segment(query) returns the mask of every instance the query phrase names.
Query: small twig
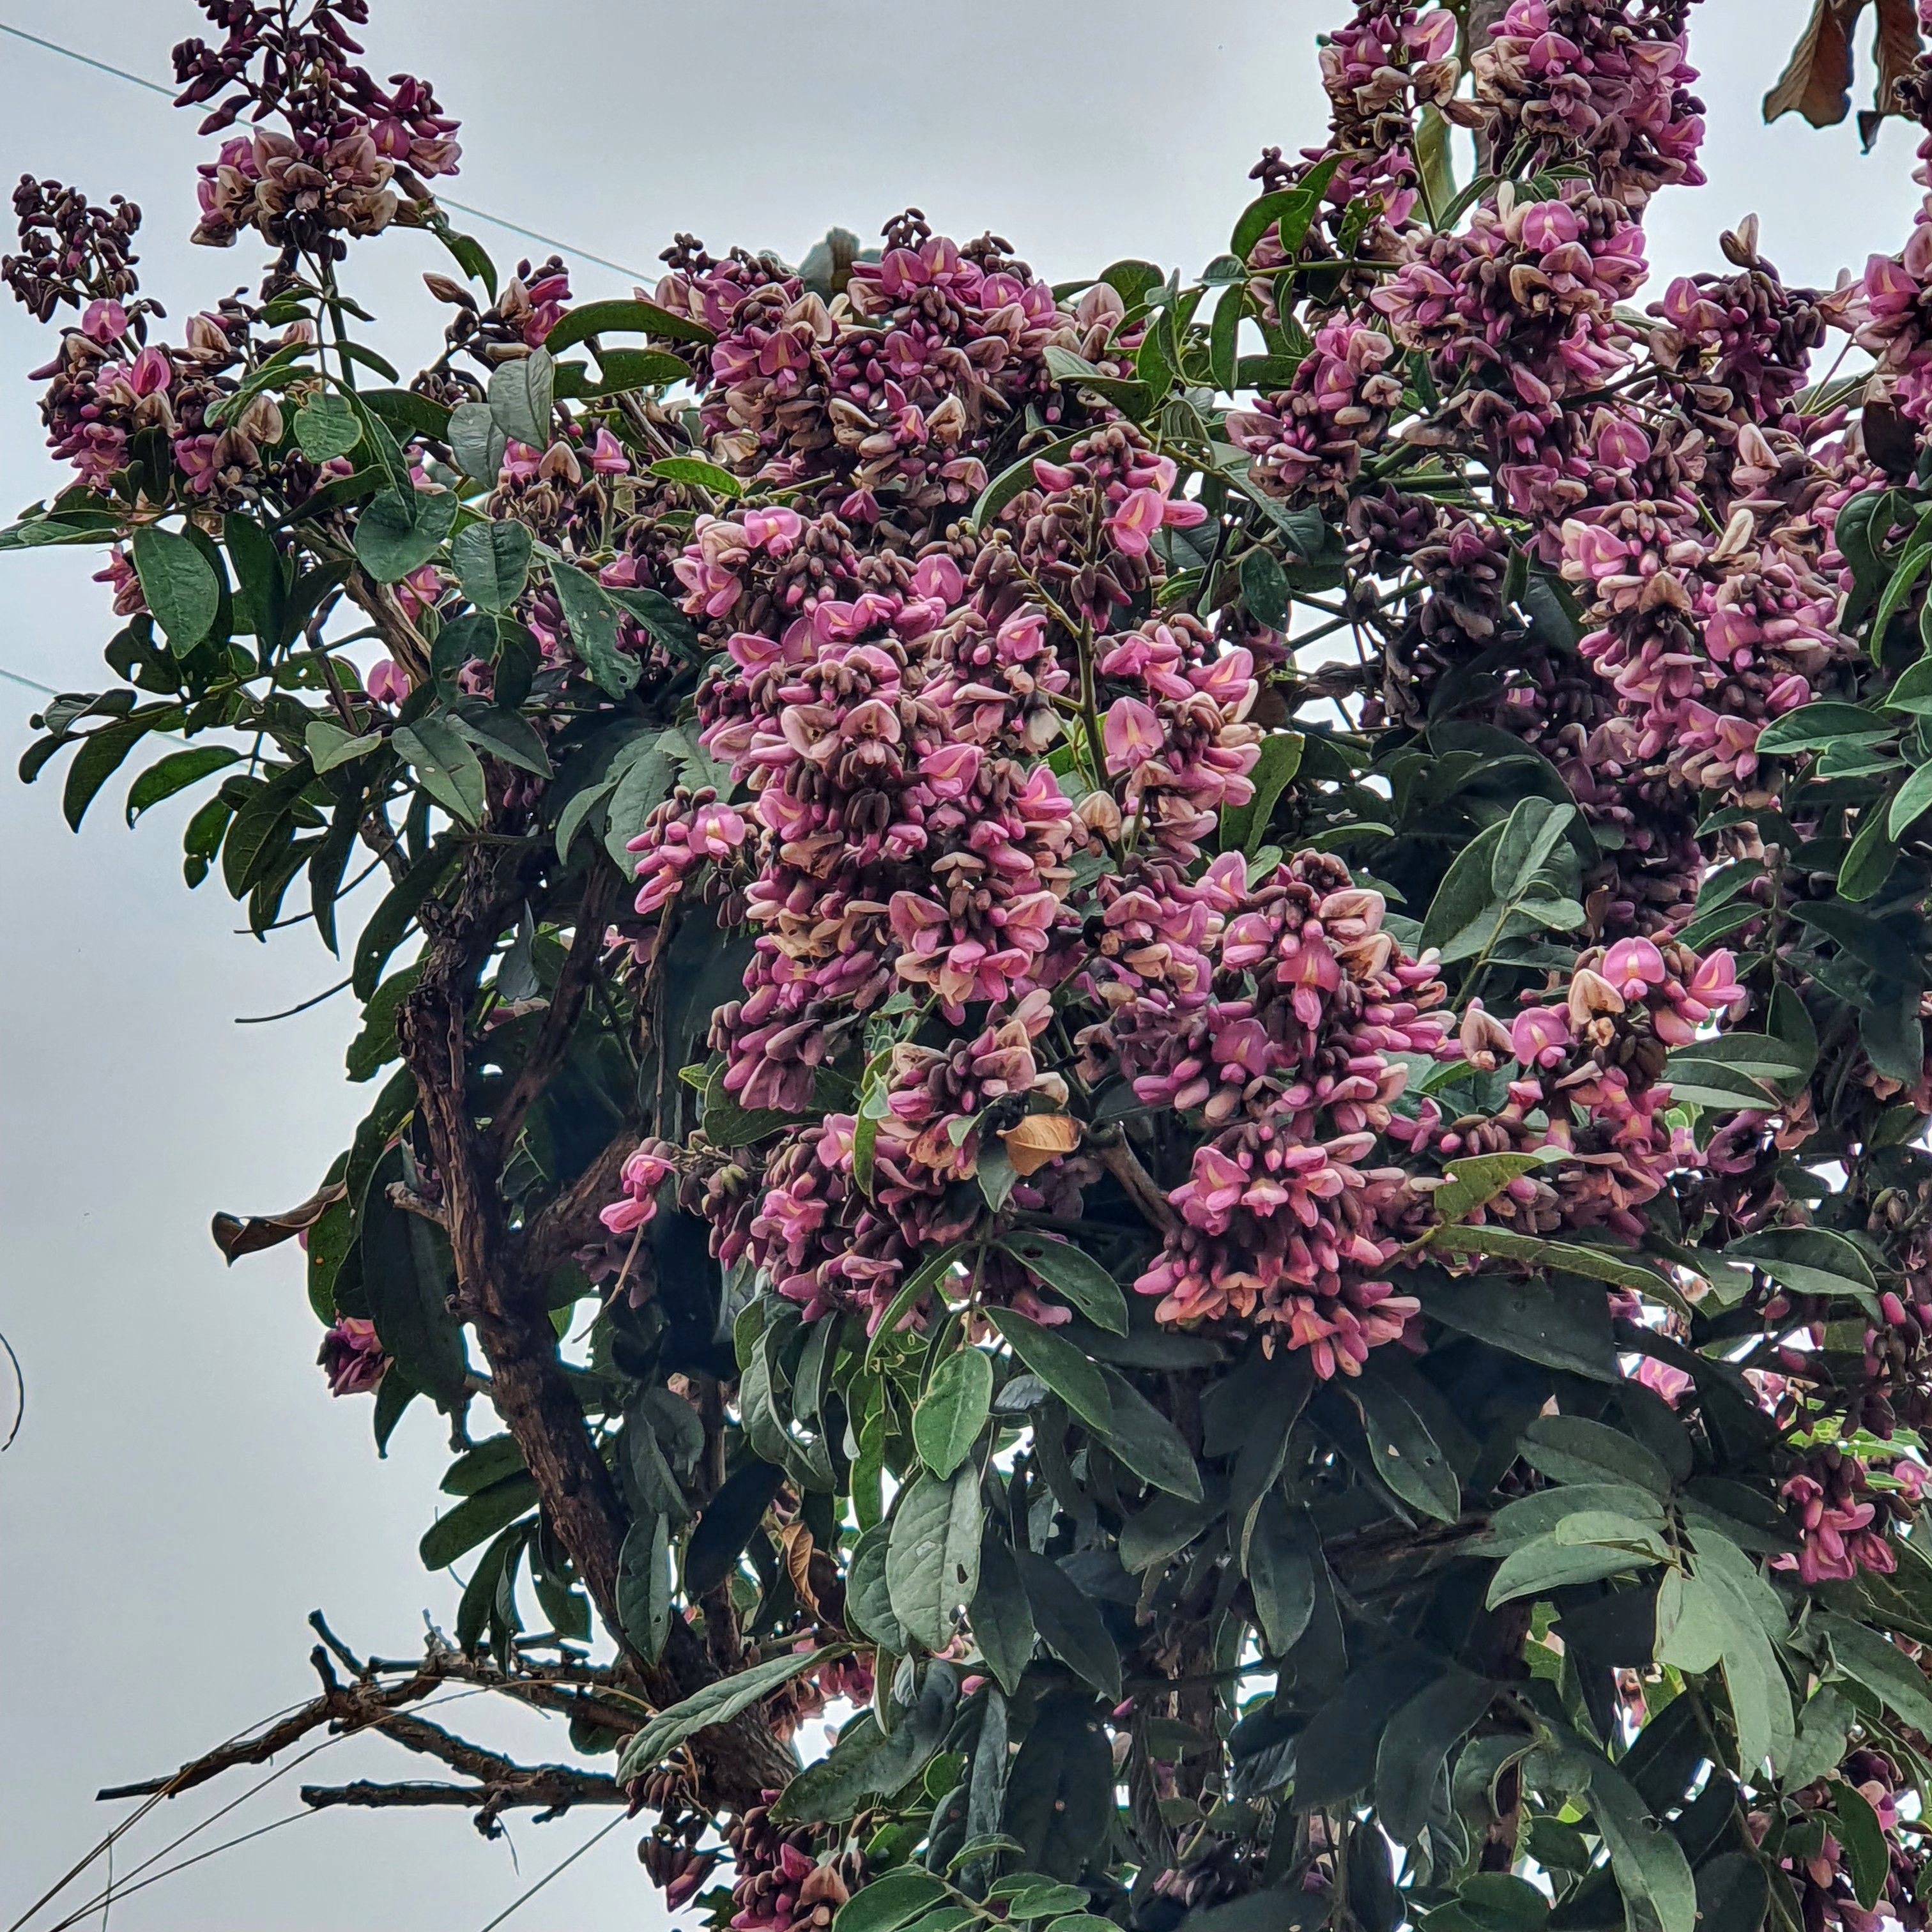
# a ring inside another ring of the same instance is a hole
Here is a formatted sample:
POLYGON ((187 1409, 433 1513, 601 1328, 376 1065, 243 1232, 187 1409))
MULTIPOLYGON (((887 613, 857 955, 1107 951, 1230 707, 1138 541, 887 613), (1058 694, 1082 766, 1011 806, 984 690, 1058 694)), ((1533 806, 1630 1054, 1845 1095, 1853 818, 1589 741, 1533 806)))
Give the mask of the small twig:
POLYGON ((0 1454, 10 1448, 16 1438, 24 1420, 25 1403, 24 1373, 16 1354, 4 1333, 0 1333, 0 1350, 4 1350, 12 1369, 16 1387, 16 1413, 4 1443, 0 1443, 0 1454))
POLYGON ((403 1181, 390 1183, 388 1190, 388 1199, 398 1208, 446 1230, 448 1220, 445 1209, 425 1200, 403 1181))
POLYGON ((266 1016, 238 1016, 234 1023, 244 1025, 272 1023, 298 1015, 321 1004, 352 986, 352 975, 321 993, 286 1010, 266 1016))
POLYGON ((1145 1170, 1124 1134, 1116 1130, 1112 1138, 1103 1139, 1099 1134, 1090 1136, 1089 1142, 1108 1172, 1114 1176, 1146 1220, 1163 1233, 1171 1232, 1180 1226, 1180 1219, 1165 1193, 1145 1170))

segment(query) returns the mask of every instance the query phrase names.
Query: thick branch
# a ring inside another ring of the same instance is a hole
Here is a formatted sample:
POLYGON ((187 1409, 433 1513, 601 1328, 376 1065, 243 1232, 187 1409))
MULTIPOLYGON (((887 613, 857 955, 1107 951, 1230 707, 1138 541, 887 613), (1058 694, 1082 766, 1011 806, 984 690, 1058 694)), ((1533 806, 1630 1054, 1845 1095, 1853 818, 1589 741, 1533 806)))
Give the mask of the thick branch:
POLYGON ((595 868, 576 914, 573 939, 540 1030, 508 1095, 490 1123, 488 1152, 499 1164, 506 1158, 526 1114, 562 1065, 598 964, 604 916, 614 874, 600 865, 595 868))
POLYGON ((1179 1226, 1179 1218, 1169 1201, 1141 1163, 1124 1133, 1117 1131, 1110 1140, 1095 1136, 1090 1143, 1104 1167, 1114 1177, 1144 1218, 1163 1234, 1179 1226))
POLYGON ((531 1278, 542 1280, 598 1233, 598 1211, 617 1196, 621 1168, 637 1145, 637 1134, 628 1128, 615 1137, 572 1186, 536 1215, 523 1232, 520 1256, 524 1268, 531 1278))
POLYGON ((314 1809, 349 1807, 380 1808, 448 1807, 496 1812, 514 1808, 532 1808, 560 1813, 576 1804, 622 1805, 628 1802, 625 1792, 608 1778, 554 1766, 536 1768, 512 1785, 465 1786, 418 1783, 386 1784, 362 1780, 344 1786, 303 1786, 300 1790, 301 1802, 314 1809))

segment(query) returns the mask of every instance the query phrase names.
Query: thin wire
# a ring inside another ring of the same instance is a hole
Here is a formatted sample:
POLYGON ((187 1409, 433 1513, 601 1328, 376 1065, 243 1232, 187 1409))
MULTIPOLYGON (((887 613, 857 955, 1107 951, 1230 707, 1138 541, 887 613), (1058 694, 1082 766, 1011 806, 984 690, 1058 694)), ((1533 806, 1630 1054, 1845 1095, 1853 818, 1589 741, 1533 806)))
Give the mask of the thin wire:
MULTIPOLYGON (((445 196, 436 196, 442 206, 491 223, 503 229, 634 279, 644 280, 646 272, 610 260, 482 208, 445 196)), ((38 36, 5 22, 0 22, 0 31, 49 52, 68 58, 172 100, 175 90, 134 72, 113 65, 65 46, 38 36)))
MULTIPOLYGON (((215 1845, 112 1894, 112 1899, 125 1899, 152 1884, 284 1826, 320 1815, 314 1810, 304 1809, 215 1845)), ((68 1932, 94 1910, 92 1904, 52 1927, 51 1932, 68 1932)), ((104 1906, 102 1923, 106 1924, 104 1906)))
POLYGON ((628 1814, 621 1813, 523 1893, 502 1912, 481 1929, 481 1932, 494 1932, 531 1898, 620 1826, 628 1822, 628 1814))
POLYGON ((24 1420, 26 1394, 23 1372, 17 1355, 4 1332, 0 1332, 0 1349, 4 1351, 11 1366, 16 1386, 17 1396, 16 1413, 5 1441, 0 1443, 0 1454, 10 1448, 17 1438, 24 1420))

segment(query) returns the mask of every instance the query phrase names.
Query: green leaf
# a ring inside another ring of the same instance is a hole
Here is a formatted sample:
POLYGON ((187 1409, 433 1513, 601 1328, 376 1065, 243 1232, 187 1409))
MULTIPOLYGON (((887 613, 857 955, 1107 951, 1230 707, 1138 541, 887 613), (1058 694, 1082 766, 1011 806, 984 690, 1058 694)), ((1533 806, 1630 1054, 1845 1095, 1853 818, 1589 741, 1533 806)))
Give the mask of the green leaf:
POLYGON ((1527 1360, 1608 1383, 1622 1380, 1622 1372, 1600 1294, 1593 1294, 1593 1305, 1538 1283, 1489 1276, 1442 1280, 1424 1295, 1424 1312, 1453 1328, 1527 1360))
POLYGON ((914 1411, 911 1425, 914 1443, 926 1468, 938 1478, 947 1479, 966 1460, 988 1419, 994 1386, 992 1361, 982 1351, 968 1345, 941 1360, 914 1411))
POLYGON ((209 634, 220 602, 221 586, 213 568, 196 546, 187 538, 152 524, 136 530, 131 543, 132 558, 147 604, 176 658, 184 657, 209 634))
POLYGON ((480 760, 472 746, 443 719, 426 715, 411 726, 398 726, 390 737, 392 749, 416 772, 426 792, 453 816, 472 826, 480 824, 485 809, 485 778, 480 760))
POLYGON ((1021 1361, 1065 1401, 1076 1415, 1104 1436, 1112 1425, 1112 1409, 1106 1386, 1099 1370, 1073 1344, 1010 1309, 992 1307, 986 1310, 991 1321, 1021 1361))
POLYGON ((1894 842, 1904 837, 1932 807, 1932 762, 1915 769, 1892 800, 1886 821, 1889 836, 1894 842))
POLYGON ((1316 1606, 1316 1582, 1312 1558, 1306 1543, 1278 1495, 1271 1494, 1262 1504, 1249 1544, 1246 1570, 1268 1656, 1279 1658, 1292 1649, 1308 1627, 1316 1606))
POLYGON ((472 699, 464 699, 447 719, 452 729, 479 749, 505 763, 539 776, 550 777, 554 771, 544 742, 532 724, 518 712, 472 699))
POLYGON ((1493 896, 1498 901, 1521 900, 1568 833, 1577 814, 1574 806, 1558 804, 1540 796, 1521 800, 1513 808, 1491 860, 1491 886, 1493 896))
POLYGON ((1114 1704, 1121 1696, 1121 1666, 1118 1649, 1094 1601, 1051 1558, 1024 1548, 1013 1552, 1034 1624, 1041 1638, 1070 1668, 1114 1704))
MULTIPOLYGON (((1252 616, 1270 629, 1286 631, 1291 609, 1292 590, 1288 577, 1271 553, 1257 546, 1242 559, 1239 574, 1244 603, 1252 616)), ((1238 313, 1244 291, 1238 288, 1222 300, 1224 308, 1232 300, 1238 313)))
POLYGON ((1541 1154, 1499 1153, 1465 1158, 1447 1163, 1448 1182, 1432 1192, 1430 1201, 1444 1224, 1456 1223, 1501 1194, 1516 1180, 1548 1164, 1541 1154))
POLYGON ((1659 1498, 1668 1500, 1673 1485, 1663 1463, 1649 1450, 1629 1436, 1601 1423, 1562 1414, 1538 1417, 1525 1430, 1520 1447, 1522 1456, 1540 1472, 1562 1484, 1628 1484, 1647 1490, 1659 1498))
POLYGON ((1016 1690, 1034 1649, 1036 1632, 1012 1550, 996 1534, 989 1522, 982 1542, 979 1585, 968 1613, 971 1634, 989 1670, 1010 1696, 1016 1690))
MULTIPOLYGON (((1209 368, 1215 388, 1223 394, 1234 394, 1238 379, 1239 327, 1246 307, 1246 290, 1238 280, 1225 289, 1215 309, 1210 332, 1209 368)), ((1264 616, 1247 592, 1245 559, 1243 574, 1244 597, 1250 613, 1270 628, 1285 630, 1286 604, 1282 606, 1283 617, 1273 618, 1264 616)))
POLYGON ((894 1655, 904 1655, 910 1650, 909 1640, 892 1609, 884 1568, 892 1526, 880 1522, 865 1530, 855 1546, 848 1568, 845 1615, 848 1627, 869 1638, 894 1655))
POLYGON ((204 746, 169 754, 141 773, 130 788, 126 804, 126 820, 130 828, 144 812, 214 772, 237 761, 241 754, 230 747, 204 746))
POLYGON ((540 452, 548 449, 552 440, 554 416, 555 370, 552 356, 545 349, 537 349, 526 356, 500 364, 491 372, 488 386, 488 404, 495 424, 505 436, 540 452))
POLYGON ((480 610, 497 614, 508 611, 522 592, 527 579, 532 548, 530 531, 520 522, 505 520, 470 524, 451 543, 451 562, 465 596, 480 610))
POLYGON ((1810 1227, 1772 1228, 1748 1234, 1729 1244, 1724 1251, 1726 1257, 1748 1261, 1780 1286, 1792 1292, 1836 1300, 1852 1298, 1871 1312, 1876 1312, 1877 1282, 1862 1251, 1853 1242, 1828 1229, 1810 1227))
POLYGON ((647 1662, 655 1663, 662 1654, 674 1609, 674 1577, 667 1517, 656 1513, 632 1521, 620 1551, 617 1587, 617 1609, 626 1639, 647 1662))
POLYGON ((1240 850, 1252 860, 1260 850, 1276 804, 1300 768, 1306 742, 1302 736, 1292 732, 1270 733, 1262 742, 1259 759, 1250 775, 1255 795, 1246 806, 1223 808, 1220 838, 1223 850, 1240 850))
POLYGON ((224 518, 223 536, 239 585, 239 598, 249 628, 257 639, 259 652, 266 654, 284 642, 284 625, 286 601, 286 581, 283 558, 273 539, 259 523, 232 511, 224 518))
POLYGON ((364 508, 356 524, 353 544, 357 558, 377 584, 399 582, 436 556, 454 524, 460 501, 453 490, 410 491, 407 498, 398 490, 388 489, 380 492, 364 508))
POLYGON ((618 649, 618 608, 596 578, 560 560, 553 562, 550 574, 567 624, 573 648, 598 686, 613 698, 622 698, 635 685, 641 670, 635 660, 618 649))
POLYGON ((382 734, 375 730, 355 736, 338 724, 320 718, 311 720, 305 728, 304 742, 314 770, 320 775, 362 757, 378 748, 382 742, 382 734))
POLYGON ((832 1921, 833 1932, 896 1932, 949 1894, 941 1880, 916 1866, 904 1866, 874 1879, 856 1892, 838 1911, 832 1921))
POLYGON ((1460 851, 1444 874, 1423 923, 1418 950, 1439 949, 1469 929, 1496 902, 1491 878, 1496 851, 1503 838, 1505 826, 1502 821, 1486 827, 1460 851))
POLYGON ((1898 859, 1896 838, 1889 832, 1888 815, 1875 804, 1862 814, 1859 828, 1840 866, 1838 882, 1839 892, 1847 902, 1862 902, 1874 896, 1888 880, 1898 859))
POLYGON ((717 340, 712 331, 689 317, 664 310, 654 303, 640 299, 602 301, 579 305, 562 316, 546 338, 545 346, 553 355, 587 340, 590 336, 610 333, 635 333, 707 345, 717 340))
POLYGON ((1648 1814, 1641 1797, 1622 1773, 1605 1762, 1592 1764, 1590 1786, 1591 1804, 1600 1834, 1610 1853, 1612 1868, 1624 1900, 1628 1932, 1696 1932, 1696 1893, 1688 1861, 1676 1838, 1661 1822, 1648 1814))
POLYGON ((1898 729, 1897 724, 1862 707, 1833 700, 1809 704, 1774 720, 1764 728, 1756 744, 1759 754, 1767 756, 1821 749, 1837 740, 1847 737, 1880 740, 1898 729))
POLYGON ((1885 587, 1873 620, 1870 638, 1870 655, 1875 663, 1882 658, 1883 640, 1892 619, 1903 606, 1928 562, 1932 562, 1932 543, 1917 542, 1908 547, 1885 587))
POLYGON ((1844 1850, 1858 1904, 1868 1911, 1876 1906, 1885 1892, 1891 1867, 1890 1852, 1885 1832, 1875 1810, 1861 1791, 1846 1781, 1833 1785, 1830 1810, 1837 1822, 1836 1834, 1844 1850))
POLYGON ((1090 1895, 1083 1888, 1064 1884, 1033 1884, 1012 1894, 1006 1900, 1006 1916, 1012 1920, 1029 1920, 1057 1918, 1060 1915, 1085 1911, 1090 1903, 1090 1895))
POLYGON ((469 1380, 463 1330, 448 1306, 456 1286, 454 1264, 448 1239, 440 1228, 394 1204, 389 1188, 411 1173, 400 1146, 387 1150, 375 1165, 360 1203, 358 1227, 362 1284, 379 1341, 403 1368, 410 1383, 449 1411, 460 1405, 468 1393, 469 1380))
POLYGON ((919 1476, 897 1501, 885 1568, 892 1612, 911 1636, 931 1652, 943 1649, 955 1634, 955 1611, 971 1603, 977 1588, 982 1519, 977 1469, 968 1466, 944 1481, 929 1474, 919 1476))
POLYGON ((444 1493, 461 1497, 470 1496, 526 1468, 521 1450, 511 1436, 502 1435, 488 1439, 464 1452, 452 1464, 439 1486, 444 1493))
POLYGON ((1009 1774, 1002 1825, 1005 1832, 1024 1845, 1026 1866, 1051 1877, 1070 1881, 1078 1879, 1115 1815, 1112 1750, 1100 1708, 1084 1697, 1053 1696, 1044 1699, 1009 1774))
POLYGON ((1299 248, 1339 163, 1339 157, 1331 156, 1316 164, 1295 187, 1263 195, 1250 203, 1238 220, 1231 236, 1229 251, 1245 262, 1270 229, 1277 229, 1283 254, 1292 260, 1299 248))
POLYGON ((1696 1906, 1700 1932, 1761 1932, 1771 1904, 1770 1880, 1762 1864, 1748 1852, 1724 1852, 1700 1867, 1696 1875, 1696 1906))
POLYGON ((650 388, 661 388, 693 379, 690 367, 682 358, 665 351, 616 349, 599 349, 599 379, 588 393, 597 397, 650 388))
POLYGON ((509 1476, 469 1497, 436 1520, 419 1540, 419 1556, 426 1570, 440 1570, 537 1507, 540 1496, 536 1480, 526 1472, 509 1476))
POLYGON ((1186 1500, 1200 1502, 1203 1495, 1199 1469, 1193 1454, 1173 1423, 1112 1368, 1103 1366, 1101 1371, 1111 1404, 1111 1424, 1104 1445, 1120 1462, 1154 1487, 1186 1500))
POLYGON ((999 1244, 1031 1273, 1098 1327, 1120 1336, 1128 1333, 1127 1307, 1124 1296, 1112 1276, 1096 1261, 1068 1241, 1057 1240, 1034 1231, 1017 1231, 1006 1235, 999 1244))
MULTIPOLYGON (((838 1644, 802 1652, 786 1652, 751 1669, 716 1681, 656 1715, 637 1733, 624 1750, 614 1775, 619 1784, 628 1784, 654 1768, 669 1754, 697 1732, 727 1721, 795 1678, 845 1653, 850 1646, 838 1644)), ((855 1899, 866 1898, 901 1874, 890 1874, 855 1894, 855 1899)))
POLYGON ((1558 1589, 1596 1581, 1666 1560, 1668 1552, 1660 1538, 1650 1532, 1654 1552, 1636 1552, 1621 1543, 1609 1544, 1563 1541, 1553 1532, 1515 1549, 1499 1565, 1486 1592, 1486 1606, 1491 1610, 1520 1597, 1546 1595, 1558 1589))
POLYGON ((1839 1613, 1826 1613, 1814 1617, 1813 1627, 1826 1635, 1833 1660, 1841 1672, 1861 1684, 1914 1729, 1932 1734, 1932 1697, 1921 1669, 1884 1636, 1839 1613))
POLYGON ((1688 1672, 1704 1673, 1718 1666, 1730 1631, 1724 1604, 1714 1587, 1701 1579, 1674 1569, 1666 1572, 1659 1590, 1656 1620, 1655 1660, 1688 1672))
POLYGON ((1441 1250, 1526 1261, 1546 1268, 1630 1288, 1663 1300, 1675 1302, 1676 1292, 1657 1272, 1614 1251, 1581 1244, 1550 1241, 1504 1227, 1440 1228, 1431 1232, 1430 1246, 1441 1250))
POLYGON ((1377 1816, 1384 1829, 1400 1844, 1413 1846, 1428 1822, 1437 1784, 1448 1754, 1484 1716, 1493 1698, 1493 1689, 1486 1680, 1453 1664, 1445 1674, 1399 1708, 1390 1718, 1378 1746, 1374 1786, 1377 1816))
POLYGON ((1454 1522, 1461 1512, 1460 1482, 1419 1414, 1396 1388, 1378 1377, 1364 1374, 1348 1390, 1360 1413, 1372 1454, 1376 1474, 1402 1502, 1442 1522, 1454 1522))
POLYGON ((441 883, 458 854, 454 848, 440 841, 434 844, 385 897, 364 928, 358 941, 354 963, 352 989, 358 998, 367 1000, 375 992, 384 964, 405 938, 418 908, 441 883))
POLYGON ((713 463, 694 457, 676 457, 653 462, 650 466, 650 475, 676 484, 700 488, 734 500, 744 496, 746 485, 732 472, 713 463))
POLYGON ((506 440, 487 403, 472 400, 458 404, 452 414, 447 436, 456 465, 464 475, 493 487, 500 476, 506 453, 506 440))
POLYGON ((992 479, 975 504, 970 521, 975 532, 984 530, 1017 496, 1040 488, 1034 469, 1036 462, 1061 463, 1090 432, 1083 428, 1063 437, 1045 448, 1028 453, 992 479))
POLYGON ((343 398, 329 392, 312 395, 296 413, 293 426, 296 439, 304 454, 318 465, 350 454, 362 441, 362 425, 350 405, 343 398))
POLYGON ((692 664, 703 661, 707 652, 689 618, 666 595, 650 586, 606 586, 606 595, 645 628, 661 649, 692 664))

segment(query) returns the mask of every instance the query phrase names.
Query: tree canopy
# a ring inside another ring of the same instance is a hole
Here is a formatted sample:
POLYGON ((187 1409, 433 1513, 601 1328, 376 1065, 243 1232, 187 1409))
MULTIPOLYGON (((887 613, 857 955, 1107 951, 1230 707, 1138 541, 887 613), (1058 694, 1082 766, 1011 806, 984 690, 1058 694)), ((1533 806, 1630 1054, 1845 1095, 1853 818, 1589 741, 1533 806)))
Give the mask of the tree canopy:
MULTIPOLYGON (((1050 284, 994 234, 955 242, 908 208, 870 246, 836 229, 800 264, 678 236, 655 287, 584 303, 556 259, 503 273, 436 201, 460 150, 429 86, 361 66, 367 0, 201 0, 220 38, 176 50, 182 102, 206 110, 198 242, 266 251, 261 284, 164 328, 134 269, 138 209, 26 178, 4 280, 58 339, 38 380, 63 488, 0 535, 0 549, 94 546, 117 618, 105 686, 47 705, 21 776, 58 772, 70 824, 126 770, 128 820, 192 788, 185 882, 226 890, 257 933, 312 926, 362 1010, 346 1058, 369 1113, 300 1207, 214 1222, 229 1260, 299 1238, 329 1388, 368 1400, 379 1446, 413 1406, 446 1418, 453 1454, 420 1553, 465 1576, 454 1624, 406 1662, 362 1655, 320 1621, 310 1704, 136 1791, 174 1792, 320 1730, 376 1724, 449 1778, 304 1790, 310 1804, 645 1812, 643 1861, 670 1903, 740 1932, 1694 1932, 1925 1924, 1932 1556, 1915 1529, 1932 1380, 1932 219, 1833 291, 1786 286, 1748 221, 1721 238, 1724 266, 1646 296, 1645 209, 1702 181, 1685 0, 1361 1, 1320 45, 1332 124, 1262 156, 1225 250, 1194 274, 1136 259, 1050 284), (349 289, 352 250, 400 225, 440 238, 441 344, 406 382, 349 289), (521 1765, 410 1712, 449 1683, 485 1687, 560 1719, 572 1761, 521 1765), (829 1712, 836 1742, 802 1762, 798 1727, 829 1712)), ((1768 111, 1842 117, 1856 5, 1824 0, 1768 111)), ((1880 114, 1932 121, 1931 14, 1880 0, 1880 114)))

